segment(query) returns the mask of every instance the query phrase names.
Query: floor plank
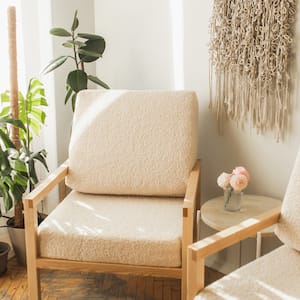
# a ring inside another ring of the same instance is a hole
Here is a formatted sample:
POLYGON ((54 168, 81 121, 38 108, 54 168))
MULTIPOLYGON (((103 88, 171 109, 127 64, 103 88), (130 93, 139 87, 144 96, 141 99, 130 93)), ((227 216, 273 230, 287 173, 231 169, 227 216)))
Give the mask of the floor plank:
MULTIPOLYGON (((91 299, 130 300, 180 300, 180 295, 181 289, 180 284, 180 280, 164 278, 142 277, 127 275, 118 276, 111 274, 79 273, 74 273, 51 270, 42 270, 41 276, 42 300, 82 300, 91 299)), ((26 269, 18 265, 14 258, 9 261, 7 273, 0 277, 0 300, 28 300, 27 291, 27 284, 26 269)), ((207 283, 211 283, 224 275, 210 269, 206 269, 206 273, 207 283)))

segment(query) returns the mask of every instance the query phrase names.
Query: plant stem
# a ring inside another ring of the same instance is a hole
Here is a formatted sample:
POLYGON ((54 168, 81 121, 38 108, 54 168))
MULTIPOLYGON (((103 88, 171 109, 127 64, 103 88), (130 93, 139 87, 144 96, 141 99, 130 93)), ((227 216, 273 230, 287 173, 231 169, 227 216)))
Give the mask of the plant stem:
MULTIPOLYGON (((76 47, 76 46, 73 42, 73 47, 74 57, 77 71, 79 69, 78 65, 79 65, 77 56, 76 47)), ((74 31, 72 31, 72 41, 75 42, 75 38, 74 31)))
POLYGON ((21 228, 23 227, 23 210, 22 199, 20 199, 15 202, 14 211, 15 216, 14 221, 14 227, 21 228))
POLYGON ((84 62, 82 61, 80 61, 82 71, 84 71, 84 62))

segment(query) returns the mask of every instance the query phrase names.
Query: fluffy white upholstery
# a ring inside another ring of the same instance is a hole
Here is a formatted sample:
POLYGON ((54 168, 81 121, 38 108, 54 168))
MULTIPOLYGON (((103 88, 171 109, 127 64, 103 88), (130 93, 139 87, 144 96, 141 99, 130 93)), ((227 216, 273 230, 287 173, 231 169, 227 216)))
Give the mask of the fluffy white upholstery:
POLYGON ((71 192, 63 202, 58 205, 55 209, 39 227, 40 253, 42 257, 58 258, 71 260, 105 262, 142 265, 154 266, 177 267, 181 265, 182 208, 183 199, 173 198, 141 197, 101 196, 71 192))
POLYGON ((291 247, 299 251, 300 251, 300 150, 297 156, 287 189, 283 202, 281 210, 281 217, 279 222, 275 230, 276 234, 282 242, 291 247))
POLYGON ((200 300, 200 299, 221 300, 227 299, 234 300, 238 299, 247 300, 257 299, 266 300, 264 299, 273 300, 295 300, 300 299, 300 286, 299 282, 300 274, 300 254, 296 251, 284 245, 268 254, 258 259, 217 281, 205 288, 195 299, 200 300))
POLYGON ((72 130, 72 135, 69 148, 70 170, 67 183, 72 189, 81 192, 97 194, 122 194, 180 196, 184 195, 189 174, 196 160, 197 150, 198 107, 195 93, 183 91, 165 91, 85 90, 78 94, 72 130))

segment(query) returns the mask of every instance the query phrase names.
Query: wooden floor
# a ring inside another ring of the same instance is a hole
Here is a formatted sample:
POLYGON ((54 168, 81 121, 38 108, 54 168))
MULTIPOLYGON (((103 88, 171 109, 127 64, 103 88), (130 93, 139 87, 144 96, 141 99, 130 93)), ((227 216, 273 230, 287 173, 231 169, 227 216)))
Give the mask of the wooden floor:
MULTIPOLYGON (((58 271, 48 271, 44 270, 41 274, 42 284, 42 299, 61 300, 75 299, 76 300, 82 299, 86 300, 91 299, 109 299, 113 300, 122 299, 168 300, 168 299, 175 300, 180 299, 180 280, 174 279, 129 276, 117 276, 110 274, 73 273, 58 271)), ((26 269, 18 265, 15 259, 10 259, 8 267, 8 272, 0 277, 0 300, 15 300, 28 299, 27 294, 27 286, 26 269)), ((223 276, 222 274, 207 268, 206 272, 207 284, 223 276)))

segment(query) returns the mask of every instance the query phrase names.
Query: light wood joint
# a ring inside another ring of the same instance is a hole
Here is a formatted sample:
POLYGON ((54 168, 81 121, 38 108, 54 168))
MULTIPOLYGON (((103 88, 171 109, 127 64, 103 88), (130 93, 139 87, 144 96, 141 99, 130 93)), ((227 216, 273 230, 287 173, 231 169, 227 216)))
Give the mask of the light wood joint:
POLYGON ((188 217, 188 208, 185 208, 184 206, 183 211, 183 217, 186 217, 184 218, 188 217))

